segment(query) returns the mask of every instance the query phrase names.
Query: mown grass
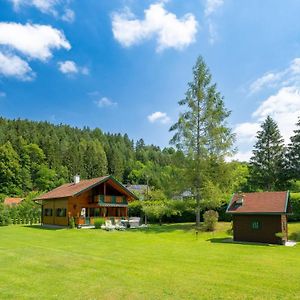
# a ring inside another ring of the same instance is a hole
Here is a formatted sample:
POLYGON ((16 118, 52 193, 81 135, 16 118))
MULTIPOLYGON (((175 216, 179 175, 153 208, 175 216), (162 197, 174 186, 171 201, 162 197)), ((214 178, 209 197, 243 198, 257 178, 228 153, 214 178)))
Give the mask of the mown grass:
MULTIPOLYGON (((230 237, 227 232, 229 224, 219 222, 217 231, 213 233, 200 232, 197 239, 191 224, 179 224, 159 226, 153 226, 149 229, 123 232, 107 232, 100 230, 50 230, 16 225, 0 228, 0 299, 232 299, 300 299, 300 246, 293 247, 224 243, 223 240, 230 237)), ((300 232, 300 223, 293 223, 288 226, 291 233, 300 232)))

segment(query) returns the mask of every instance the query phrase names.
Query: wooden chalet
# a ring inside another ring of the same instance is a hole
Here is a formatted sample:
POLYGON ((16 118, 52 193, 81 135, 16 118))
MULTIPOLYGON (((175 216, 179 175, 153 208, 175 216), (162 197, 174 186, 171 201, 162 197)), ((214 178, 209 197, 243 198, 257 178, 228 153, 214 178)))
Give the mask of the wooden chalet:
POLYGON ((42 204, 42 224, 60 225, 67 226, 71 217, 74 217, 76 225, 90 225, 94 223, 94 219, 98 217, 109 218, 113 217, 119 219, 128 217, 128 202, 138 198, 112 176, 107 176, 85 180, 80 180, 79 176, 74 176, 74 183, 68 183, 54 189, 42 195, 34 200, 42 204))
POLYGON ((258 242, 276 244, 282 244, 288 240, 288 231, 287 216, 292 213, 289 201, 289 191, 284 192, 262 192, 238 194, 234 194, 229 204, 226 212, 232 214, 233 222, 233 237, 235 241, 239 241, 258 242))

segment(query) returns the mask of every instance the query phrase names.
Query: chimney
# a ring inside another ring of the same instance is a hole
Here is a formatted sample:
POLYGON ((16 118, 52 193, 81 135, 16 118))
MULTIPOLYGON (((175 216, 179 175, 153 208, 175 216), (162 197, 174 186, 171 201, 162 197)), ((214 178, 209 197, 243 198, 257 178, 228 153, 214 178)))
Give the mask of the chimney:
POLYGON ((74 179, 74 184, 78 184, 80 181, 80 175, 75 175, 73 181, 74 179))

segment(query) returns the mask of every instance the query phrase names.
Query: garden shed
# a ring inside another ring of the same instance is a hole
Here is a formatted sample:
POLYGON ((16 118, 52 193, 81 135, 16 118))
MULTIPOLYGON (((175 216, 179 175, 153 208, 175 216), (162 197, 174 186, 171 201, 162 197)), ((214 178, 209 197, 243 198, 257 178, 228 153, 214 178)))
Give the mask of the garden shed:
POLYGON ((233 237, 235 241, 261 242, 264 243, 281 244, 287 241, 288 237, 288 231, 287 216, 292 213, 289 201, 289 191, 283 191, 281 192, 265 192, 243 193, 238 193, 234 194, 228 206, 226 213, 232 214, 233 226, 233 237))

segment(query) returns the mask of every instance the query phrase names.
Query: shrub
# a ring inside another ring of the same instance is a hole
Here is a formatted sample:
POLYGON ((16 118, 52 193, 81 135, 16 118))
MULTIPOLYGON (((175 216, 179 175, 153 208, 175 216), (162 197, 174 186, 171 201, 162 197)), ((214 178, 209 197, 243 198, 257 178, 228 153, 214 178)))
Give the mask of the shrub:
POLYGON ((72 229, 76 228, 75 227, 75 221, 74 217, 71 217, 69 221, 69 227, 72 229))
POLYGON ((290 201, 292 209, 293 214, 289 216, 288 215, 288 220, 291 221, 299 221, 300 219, 300 193, 290 193, 290 201))
POLYGON ((203 216, 204 218, 204 229, 208 231, 214 231, 217 223, 218 221, 218 212, 211 210, 209 210, 205 212, 203 216))
POLYGON ((96 229, 100 229, 101 227, 105 222, 104 218, 96 218, 94 221, 95 230, 96 229))

